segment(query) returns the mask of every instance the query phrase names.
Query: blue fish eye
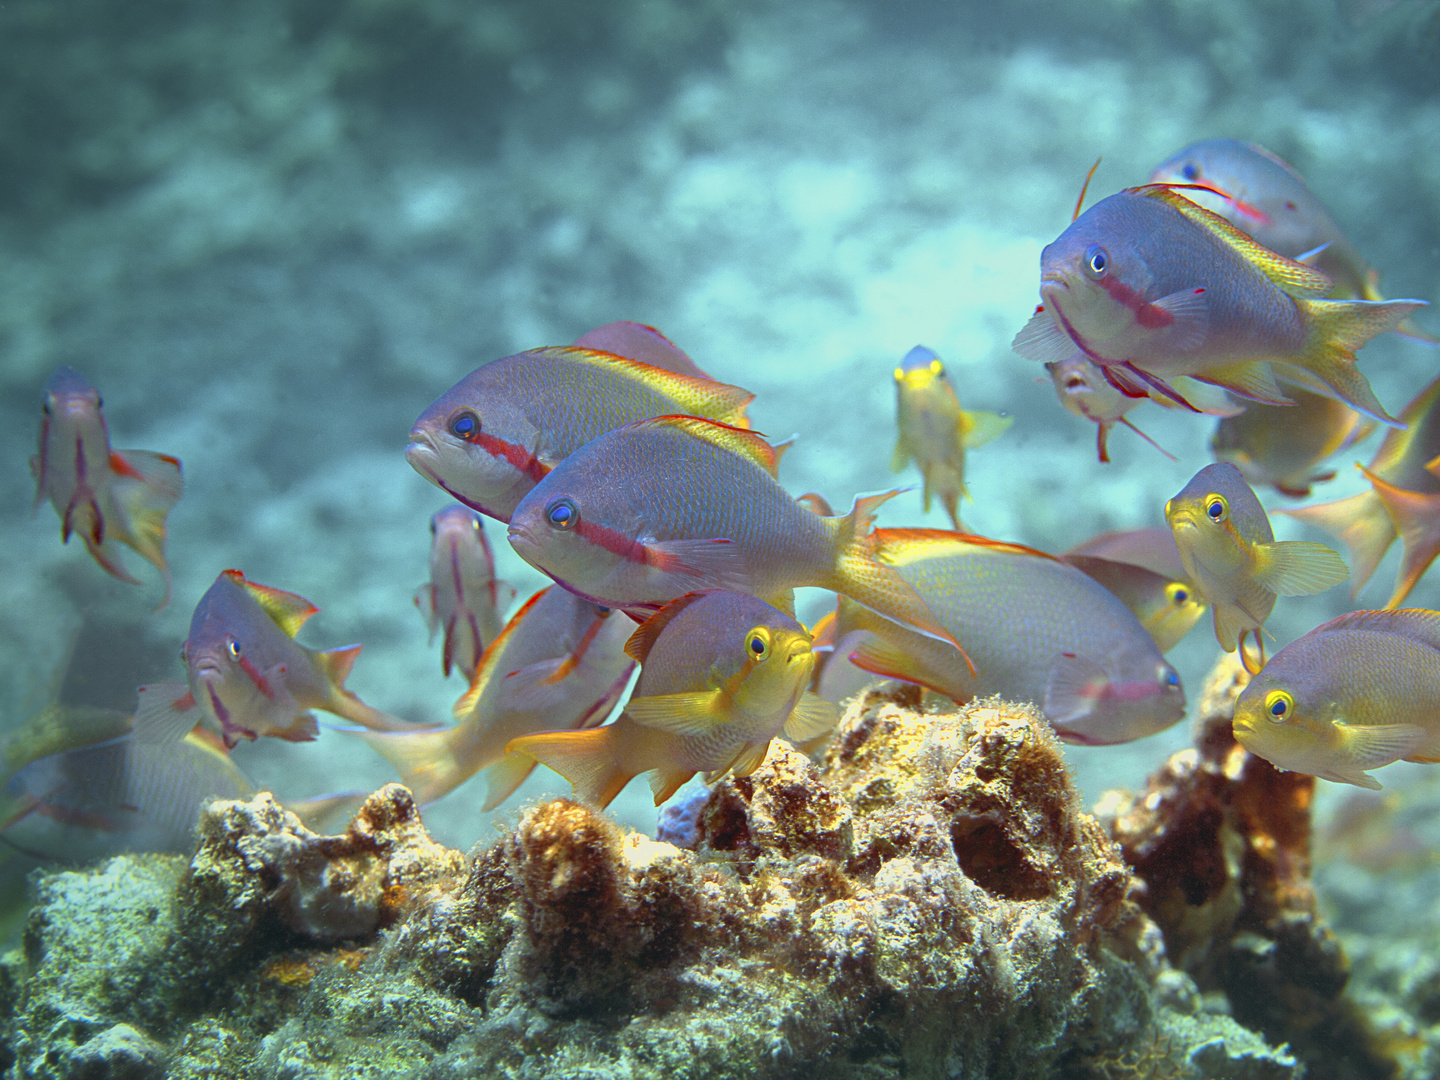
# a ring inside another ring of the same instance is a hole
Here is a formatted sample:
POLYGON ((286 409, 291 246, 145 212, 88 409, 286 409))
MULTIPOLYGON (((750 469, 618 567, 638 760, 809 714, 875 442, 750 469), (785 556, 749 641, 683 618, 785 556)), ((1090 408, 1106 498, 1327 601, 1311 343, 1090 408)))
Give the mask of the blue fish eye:
POLYGON ((464 409, 457 412, 451 419, 448 426, 450 433, 456 437, 467 441, 479 434, 481 426, 478 416, 472 411, 468 409, 464 409))
POLYGON ((751 652, 758 656, 764 653, 766 648, 764 641, 760 637, 751 638, 750 644, 751 652))
POLYGON ((1193 162, 1188 162, 1182 167, 1181 174, 1187 180, 1193 181, 1199 177, 1201 171, 1199 165, 1193 162))
POLYGON ((1086 272, 1090 277, 1098 279, 1104 276, 1108 270, 1108 254, 1104 248, 1096 244, 1087 248, 1084 259, 1084 267, 1086 272))
POLYGON ((1188 599, 1188 594, 1186 590, 1182 589, 1177 589, 1174 593, 1174 600, 1176 604, 1184 604, 1188 599))
POLYGON ((232 638, 227 641, 227 649, 231 657, 238 660, 242 654, 242 649, 240 643, 236 640, 232 638))
POLYGON ((1221 520, 1224 515, 1224 505, 1217 500, 1211 502, 1207 507, 1207 513, 1211 519, 1217 521, 1221 520))
POLYGON ((1165 680, 1167 685, 1171 687, 1178 687, 1180 684, 1180 678, 1177 672, 1173 670, 1168 672, 1165 680))
POLYGON ((568 530, 574 527, 579 519, 579 510, 571 499, 562 497, 549 504, 546 509, 546 520, 552 528, 559 530, 568 530))

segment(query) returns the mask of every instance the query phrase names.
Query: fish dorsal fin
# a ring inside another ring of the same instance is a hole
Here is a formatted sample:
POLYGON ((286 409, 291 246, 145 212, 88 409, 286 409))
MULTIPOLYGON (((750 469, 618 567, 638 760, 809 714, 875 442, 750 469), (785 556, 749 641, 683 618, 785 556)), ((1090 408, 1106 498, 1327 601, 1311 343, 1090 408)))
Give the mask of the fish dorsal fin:
POLYGON ((924 528, 883 528, 875 530, 874 535, 877 541, 877 557, 888 566, 901 566, 923 560, 970 553, 983 550, 1001 553, 1034 556, 1057 562, 1055 557, 1045 552, 1022 545, 992 539, 977 535, 945 530, 924 528))
POLYGON ((306 621, 320 609, 297 594, 249 581, 240 570, 228 569, 222 573, 245 590, 287 636, 294 637, 306 621))
POLYGON ((597 327, 576 339, 573 346, 612 353, 622 357, 683 374, 711 378, 685 353, 656 327, 628 320, 620 320, 597 327))
POLYGON ((457 720, 467 716, 474 708, 485 688, 494 676, 496 667, 509 639, 526 616, 545 595, 558 586, 552 585, 538 591, 524 602, 509 620, 501 631, 485 648, 479 660, 469 688, 453 705, 452 714, 457 720))
POLYGON ((698 591, 685 594, 668 603, 638 627, 625 644, 624 653, 643 666, 657 638, 674 617, 696 600, 706 595, 707 591, 698 591))
POLYGON ((758 433, 716 421, 685 415, 668 415, 637 422, 630 427, 653 426, 675 428, 746 458, 773 477, 777 475, 779 457, 775 448, 758 433))
POLYGON ((1389 610, 1364 610, 1347 613, 1333 619, 1319 627, 1315 633, 1339 629, 1364 630, 1397 634, 1428 647, 1440 650, 1440 612, 1422 609, 1393 609, 1389 610))
POLYGON ((687 409, 708 413, 729 423, 746 426, 745 407, 755 398, 752 393, 742 388, 701 376, 683 374, 611 352, 573 346, 564 346, 545 350, 553 355, 581 365, 606 368, 677 400, 687 409))
POLYGON ((1234 249, 1243 258, 1290 296, 1303 299, 1325 297, 1334 289, 1334 282, 1327 274, 1313 267, 1278 254, 1262 246, 1251 237, 1221 216, 1200 206, 1177 191, 1186 185, 1154 184, 1131 189, 1133 193, 1163 202, 1234 249))

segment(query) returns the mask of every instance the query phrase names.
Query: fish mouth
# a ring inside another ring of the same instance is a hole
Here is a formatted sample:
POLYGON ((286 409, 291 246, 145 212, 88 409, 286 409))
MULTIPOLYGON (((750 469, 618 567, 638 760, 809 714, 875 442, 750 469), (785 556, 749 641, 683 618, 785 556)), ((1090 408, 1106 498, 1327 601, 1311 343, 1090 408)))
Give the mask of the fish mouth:
POLYGON ((432 460, 438 458, 438 450, 430 433, 424 429, 416 428, 409 433, 409 442, 404 452, 406 460, 419 472, 438 484, 439 480, 430 464, 432 460))
POLYGON ((511 523, 507 532, 507 538, 513 549, 524 559, 528 562, 534 563, 534 556, 538 556, 541 546, 531 534, 522 526, 511 523))

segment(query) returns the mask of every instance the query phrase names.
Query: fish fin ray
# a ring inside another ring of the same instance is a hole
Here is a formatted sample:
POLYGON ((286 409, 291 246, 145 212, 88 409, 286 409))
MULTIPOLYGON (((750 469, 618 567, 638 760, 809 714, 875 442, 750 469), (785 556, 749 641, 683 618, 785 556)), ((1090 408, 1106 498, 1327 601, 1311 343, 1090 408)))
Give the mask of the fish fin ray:
POLYGON ((1062 730, 1061 726, 1090 716, 1096 702, 1111 681, 1099 664, 1089 657, 1066 654, 1058 655, 1051 669, 1044 694, 1043 711, 1050 724, 1058 730, 1062 730))
POLYGON ((535 767, 536 763, 535 759, 519 754, 508 754, 483 770, 487 783, 487 791, 485 800, 481 808, 483 813, 493 810, 510 797, 528 777, 535 767))
POLYGON ((805 742, 833 730, 838 723, 840 716, 838 706, 807 690, 801 696, 782 728, 782 735, 793 743, 805 742))
POLYGON ((966 449, 973 449, 984 445, 1004 434, 1013 423, 1014 417, 990 412, 978 411, 962 411, 959 426, 960 444, 966 449))
POLYGON ((1277 541, 1266 544, 1255 544, 1252 548, 1255 564, 1251 574, 1256 583, 1278 595, 1307 595, 1322 592, 1349 579, 1349 570, 1338 553, 1322 544, 1308 541, 1277 541))
POLYGON ((724 696, 720 689, 637 697, 632 697, 624 706, 624 714, 638 724, 674 735, 702 737, 712 734, 727 723, 728 717, 724 708, 724 696))
POLYGON ((138 701, 134 727, 137 741, 155 744, 179 742, 202 720, 203 715, 187 685, 179 683, 155 683, 137 688, 138 701))
POLYGON ((634 631, 624 646, 624 652, 638 663, 644 663, 658 636, 674 617, 696 600, 706 595, 706 591, 693 591, 685 594, 669 602, 651 616, 634 631))
POLYGON ((247 580, 240 570, 228 569, 222 572, 248 593, 287 636, 294 637, 306 621, 319 610, 307 600, 297 594, 247 580))
POLYGON ((1045 363, 1060 362, 1071 358, 1078 351, 1075 342, 1056 325, 1054 319, 1039 307, 1026 324, 1016 335, 1011 343, 1011 349, 1025 359, 1045 363))
POLYGON ((613 725, 576 731, 539 733, 512 740, 506 747, 506 753, 524 754, 547 766, 570 782, 577 796, 603 807, 607 806, 635 774, 626 771, 616 759, 613 744, 613 725))

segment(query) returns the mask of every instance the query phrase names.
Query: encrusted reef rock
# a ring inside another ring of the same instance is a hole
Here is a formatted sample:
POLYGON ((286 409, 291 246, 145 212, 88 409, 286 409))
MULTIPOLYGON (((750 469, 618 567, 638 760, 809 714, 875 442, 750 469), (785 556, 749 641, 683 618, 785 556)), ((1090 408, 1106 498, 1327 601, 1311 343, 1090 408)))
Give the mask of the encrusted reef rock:
POLYGON ((820 765, 779 742, 754 775, 721 783, 688 821, 688 849, 623 832, 602 814, 566 799, 530 808, 511 835, 466 859, 429 841, 406 789, 391 785, 369 798, 345 836, 317 837, 265 795, 208 809, 195 858, 121 857, 90 871, 40 877, 25 947, 0 966, 0 994, 12 1007, 3 1045, 13 1077, 527 1077, 647 1078, 794 1077, 1098 1078, 1151 1077, 1297 1078, 1293 1060, 1225 1017, 1205 1009, 1190 977, 1168 967, 1118 848, 1077 803, 1057 741, 1035 711, 986 701, 943 716, 921 713, 917 697, 873 690, 853 703, 820 765))
POLYGON ((1279 771, 1235 742, 1230 722, 1236 697, 1250 679, 1235 657, 1225 657, 1211 674, 1201 698, 1195 748, 1174 754, 1139 796, 1111 791, 1099 807, 1141 883, 1134 896, 1163 932, 1168 960, 1194 978, 1202 991, 1223 993, 1236 1019, 1277 1042, 1289 1042, 1311 1080, 1356 1080, 1399 1076, 1399 1067, 1356 1004, 1344 994, 1350 967, 1338 941, 1318 915, 1310 876, 1311 808, 1316 782, 1314 776, 1279 771))

